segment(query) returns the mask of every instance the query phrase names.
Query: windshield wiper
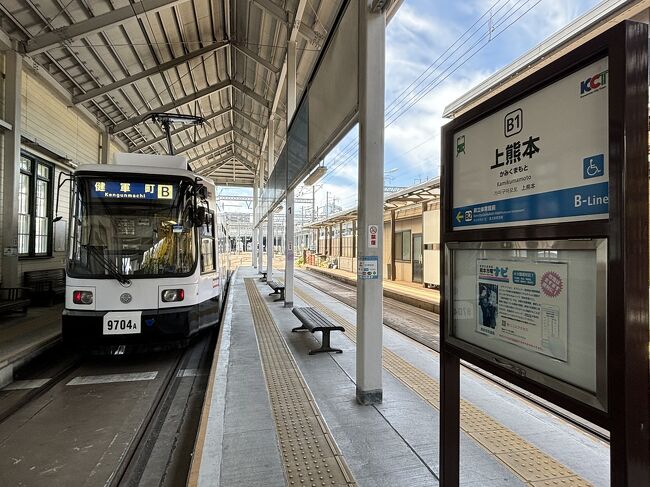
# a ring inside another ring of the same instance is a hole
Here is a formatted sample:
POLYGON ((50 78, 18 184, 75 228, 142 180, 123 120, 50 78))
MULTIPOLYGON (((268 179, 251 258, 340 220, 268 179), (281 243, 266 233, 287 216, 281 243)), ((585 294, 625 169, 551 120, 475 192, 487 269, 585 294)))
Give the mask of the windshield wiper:
POLYGON ((105 271, 114 278, 122 285, 130 285, 132 281, 118 271, 119 270, 115 264, 110 260, 105 257, 96 247, 92 246, 85 247, 90 251, 94 258, 103 266, 105 271))

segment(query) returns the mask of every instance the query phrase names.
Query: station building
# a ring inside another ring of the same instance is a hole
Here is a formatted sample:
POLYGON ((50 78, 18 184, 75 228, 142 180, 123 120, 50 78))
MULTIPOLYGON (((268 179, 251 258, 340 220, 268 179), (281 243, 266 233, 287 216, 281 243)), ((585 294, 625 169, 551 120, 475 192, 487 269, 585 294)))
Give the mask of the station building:
MULTIPOLYGON (((439 262, 439 228, 440 210, 439 179, 436 178, 385 196, 384 205, 383 260, 385 264, 384 280, 420 284, 425 287, 438 288, 440 283, 439 262)), ((311 223, 303 233, 303 238, 308 239, 306 258, 306 263, 311 266, 340 269, 349 273, 355 273, 357 268, 357 245, 358 231, 357 210, 353 208, 336 213, 327 218, 311 223)))
MULTIPOLYGON (((441 222, 448 218, 440 189, 448 183, 435 179, 387 196, 376 189, 383 184, 383 73, 385 28, 401 1, 236 0, 221 2, 179 0, 105 1, 95 14, 84 1, 77 5, 78 22, 58 1, 40 2, 53 13, 44 16, 33 2, 10 0, 0 6, 0 64, 3 76, 0 100, 1 286, 18 287, 30 272, 63 269, 70 197, 66 175, 83 163, 109 164, 117 152, 163 153, 169 133, 140 123, 155 112, 202 113, 211 123, 199 130, 174 129, 173 141, 193 171, 221 185, 253 187, 252 266, 241 266, 233 275, 224 305, 213 361, 190 357, 198 367, 180 369, 181 356, 150 366, 161 369, 142 373, 137 363, 121 386, 133 396, 166 399, 170 383, 183 390, 186 378, 207 384, 197 421, 197 435, 185 444, 189 485, 293 485, 299 482, 326 485, 547 485, 635 485, 631 478, 648 479, 647 438, 647 346, 613 325, 623 321, 647 341, 648 316, 645 275, 633 281, 635 294, 627 302, 620 275, 611 277, 611 302, 619 306, 609 323, 607 350, 624 351, 609 358, 613 379, 604 393, 600 375, 592 392, 567 381, 559 392, 550 388, 558 379, 508 357, 460 355, 446 335, 449 316, 460 313, 472 335, 493 303, 478 291, 476 258, 468 259, 469 308, 447 309, 456 290, 446 289, 441 315, 384 303, 384 289, 394 283, 421 288, 445 286, 440 264, 441 222), (359 205, 313 223, 294 239, 294 189, 355 123, 359 123, 359 205), (354 304, 314 281, 293 282, 297 249, 310 267, 359 275, 354 304), (195 48, 155 54, 149 34, 195 48), (414 322, 425 337, 419 342, 395 323, 414 322), (609 411, 579 401, 610 395, 609 411), (530 407, 534 394, 559 400, 550 414, 542 400, 530 407), (287 214, 282 236, 275 239, 275 219, 279 212, 287 214), (285 248, 284 269, 279 269, 272 242, 285 248), (644 372, 629 366, 624 346, 628 345, 644 372), (585 412, 584 432, 575 427, 576 415, 567 411, 585 412), (95 35, 105 49, 98 52, 92 42, 73 44, 95 35), (461 357, 475 360, 463 373, 461 401, 461 357), (107 31, 127 40, 121 45, 108 42, 107 31), (148 13, 161 13, 155 25, 144 23, 148 13), (63 14, 56 29, 51 26, 56 12, 63 14), (339 89, 339 79, 358 89, 339 89), (507 380, 520 387, 501 390, 507 380), (190 68, 195 57, 205 69, 190 68), (601 425, 613 426, 611 438, 601 425), (609 439, 617 450, 610 457, 609 439), (373 269, 362 277, 359 268, 373 269)), ((74 426, 88 427, 93 465, 103 465, 106 482, 141 469, 119 463, 150 430, 128 427, 144 436, 117 443, 93 424, 98 409, 87 405, 113 399, 113 365, 119 368, 126 360, 68 379, 65 372, 51 390, 64 399, 38 409, 40 422, 19 426, 35 435, 10 433, 12 445, 31 450, 46 427, 66 440, 74 426), (70 398, 91 418, 59 429, 58 419, 69 420, 70 398)), ((648 0, 607 0, 446 108, 445 117, 457 118, 625 20, 648 22, 648 0)), ((570 368, 567 361, 510 343, 522 362, 531 355, 544 366, 570 368)), ((4 454, 0 472, 13 480, 36 474, 24 463, 4 454)), ((555 307, 546 307, 541 343, 567 324, 555 307)), ((594 374, 603 372, 601 350, 591 343, 576 343, 581 358, 599 359, 594 374)), ((150 413, 125 401, 125 414, 112 417, 111 429, 129 414, 150 413)), ((42 465, 70 449, 38 450, 42 465)), ((233 245, 224 231, 218 242, 224 258, 233 245)), ((518 274, 522 286, 539 284, 533 272, 518 274)), ((163 430, 167 425, 155 408, 142 424, 154 417, 163 430)), ((536 304, 530 292, 513 306, 536 304)), ((540 265, 559 264, 551 250, 540 265)), ((547 288, 549 298, 561 295, 562 286, 547 288)), ((132 302, 125 291, 118 307, 132 302)), ((69 484, 78 478, 63 468, 69 484)), ((518 238, 524 241, 527 228, 519 228, 518 238)), ((638 233, 646 245, 646 225, 638 233)), ((585 243, 569 237, 569 247, 585 243)), ((500 243, 493 233, 486 243, 500 243)), ((602 346, 602 334, 592 341, 602 346)))

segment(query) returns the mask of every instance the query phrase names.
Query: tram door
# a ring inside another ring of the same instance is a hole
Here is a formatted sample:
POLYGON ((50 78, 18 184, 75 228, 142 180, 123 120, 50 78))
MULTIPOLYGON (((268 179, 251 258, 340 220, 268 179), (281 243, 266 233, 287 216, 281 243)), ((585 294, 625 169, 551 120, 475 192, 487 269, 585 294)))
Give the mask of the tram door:
POLYGON ((412 244, 412 281, 418 283, 423 283, 423 239, 422 234, 414 234, 412 244))

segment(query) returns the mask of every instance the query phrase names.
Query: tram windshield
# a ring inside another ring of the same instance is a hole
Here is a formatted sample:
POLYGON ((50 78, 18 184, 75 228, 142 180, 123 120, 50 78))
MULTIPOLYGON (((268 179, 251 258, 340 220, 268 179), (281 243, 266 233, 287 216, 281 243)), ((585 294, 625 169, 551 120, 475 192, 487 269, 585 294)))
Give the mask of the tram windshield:
POLYGON ((85 278, 113 277, 119 280, 134 277, 157 277, 187 275, 194 271, 196 260, 196 250, 193 220, 193 185, 190 179, 160 180, 122 178, 118 174, 104 177, 77 177, 70 233, 68 272, 71 276, 85 278))

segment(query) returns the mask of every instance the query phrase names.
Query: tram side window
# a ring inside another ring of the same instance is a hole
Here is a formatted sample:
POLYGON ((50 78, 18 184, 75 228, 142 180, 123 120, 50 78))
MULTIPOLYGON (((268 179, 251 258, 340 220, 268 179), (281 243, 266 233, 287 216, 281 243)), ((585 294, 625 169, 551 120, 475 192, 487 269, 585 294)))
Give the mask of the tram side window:
POLYGON ((207 272, 211 272, 215 270, 215 230, 214 225, 215 219, 214 212, 209 212, 208 217, 208 221, 201 228, 201 270, 203 273, 207 272))

